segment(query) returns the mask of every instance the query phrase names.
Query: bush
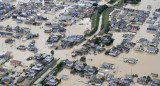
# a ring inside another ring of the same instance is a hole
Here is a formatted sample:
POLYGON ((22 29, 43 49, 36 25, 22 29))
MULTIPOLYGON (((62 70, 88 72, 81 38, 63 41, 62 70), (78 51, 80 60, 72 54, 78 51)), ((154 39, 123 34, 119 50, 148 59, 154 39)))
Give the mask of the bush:
POLYGON ((122 4, 125 2, 128 3, 124 0, 124 1, 123 3, 123 0, 119 1, 116 5, 115 3, 114 8, 116 6, 120 7, 124 5, 122 4))
POLYGON ((74 68, 73 70, 71 70, 70 74, 75 74, 74 68))
POLYGON ((108 46, 109 46, 113 43, 114 39, 110 38, 109 40, 111 41, 106 42, 105 45, 108 46))
POLYGON ((112 4, 116 2, 118 0, 110 0, 108 3, 112 4))
POLYGON ((109 15, 113 10, 113 8, 110 8, 106 9, 106 10, 103 14, 102 19, 101 32, 102 33, 108 33, 110 29, 109 26, 110 26, 109 19, 109 15))
POLYGON ((103 77, 101 79, 103 83, 105 80, 105 78, 103 77))
POLYGON ((93 3, 93 6, 98 6, 98 4, 97 3, 93 3))
POLYGON ((140 0, 124 0, 124 3, 137 4, 142 1, 140 0))
POLYGON ((132 77, 135 78, 133 77, 138 77, 138 75, 137 74, 133 74, 132 77))
POLYGON ((106 50, 105 55, 108 55, 110 51, 108 50, 106 50))
POLYGON ((94 34, 96 34, 94 33, 98 30, 99 22, 100 14, 99 13, 94 13, 93 17, 92 15, 92 20, 91 27, 93 28, 90 32, 85 34, 85 36, 92 36, 94 34), (97 16, 95 15, 97 14, 97 16))
POLYGON ((98 13, 101 14, 104 10, 108 8, 108 6, 107 5, 103 5, 98 8, 98 13))

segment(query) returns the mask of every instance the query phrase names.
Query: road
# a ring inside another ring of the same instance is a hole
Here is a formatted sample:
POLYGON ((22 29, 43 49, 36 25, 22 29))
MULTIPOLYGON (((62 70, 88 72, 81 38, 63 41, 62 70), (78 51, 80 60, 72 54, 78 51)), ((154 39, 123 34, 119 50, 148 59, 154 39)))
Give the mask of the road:
POLYGON ((42 68, 44 69, 37 74, 39 75, 35 75, 37 76, 33 78, 26 86, 32 86, 32 84, 33 84, 38 80, 44 77, 41 76, 46 76, 43 74, 46 74, 47 70, 48 72, 50 68, 55 67, 55 65, 58 65, 55 63, 58 63, 56 62, 60 60, 58 59, 59 60, 54 60, 51 62, 46 66, 44 67, 46 68, 42 68))
POLYGON ((34 86, 35 85, 39 83, 47 76, 49 75, 47 74, 51 74, 50 73, 57 65, 58 63, 59 64, 61 60, 59 60, 57 61, 56 65, 55 65, 51 68, 50 68, 39 78, 34 82, 34 86))

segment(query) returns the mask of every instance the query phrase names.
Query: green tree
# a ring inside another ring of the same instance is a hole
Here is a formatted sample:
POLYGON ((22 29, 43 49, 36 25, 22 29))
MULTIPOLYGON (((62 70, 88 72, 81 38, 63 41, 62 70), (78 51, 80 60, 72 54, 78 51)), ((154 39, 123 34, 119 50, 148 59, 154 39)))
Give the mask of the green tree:
POLYGON ((98 6, 98 4, 97 3, 93 3, 93 6, 98 6))
POLYGON ((127 0, 124 0, 124 3, 127 3, 127 0))
POLYGON ((53 57, 54 53, 54 50, 51 50, 51 54, 53 57))

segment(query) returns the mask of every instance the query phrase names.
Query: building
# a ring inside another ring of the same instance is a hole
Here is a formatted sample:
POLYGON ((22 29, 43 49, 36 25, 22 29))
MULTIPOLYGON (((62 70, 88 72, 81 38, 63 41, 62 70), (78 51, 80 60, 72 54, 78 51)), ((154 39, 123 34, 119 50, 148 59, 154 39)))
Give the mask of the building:
POLYGON ((1 68, 0 66, 0 75, 3 75, 7 73, 8 69, 4 68, 1 68))
POLYGON ((11 64, 16 66, 21 65, 21 61, 15 60, 11 60, 10 62, 11 64))

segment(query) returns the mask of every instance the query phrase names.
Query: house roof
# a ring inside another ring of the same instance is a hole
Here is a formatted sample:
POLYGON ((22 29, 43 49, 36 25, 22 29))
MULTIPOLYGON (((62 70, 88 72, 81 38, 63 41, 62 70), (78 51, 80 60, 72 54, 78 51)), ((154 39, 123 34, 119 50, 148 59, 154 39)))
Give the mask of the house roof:
POLYGON ((13 53, 9 51, 8 51, 4 54, 11 55, 13 53))
POLYGON ((16 64, 20 64, 22 62, 17 60, 13 60, 9 62, 16 64))
POLYGON ((2 68, 0 66, 0 72, 4 72, 8 71, 8 69, 2 68))

